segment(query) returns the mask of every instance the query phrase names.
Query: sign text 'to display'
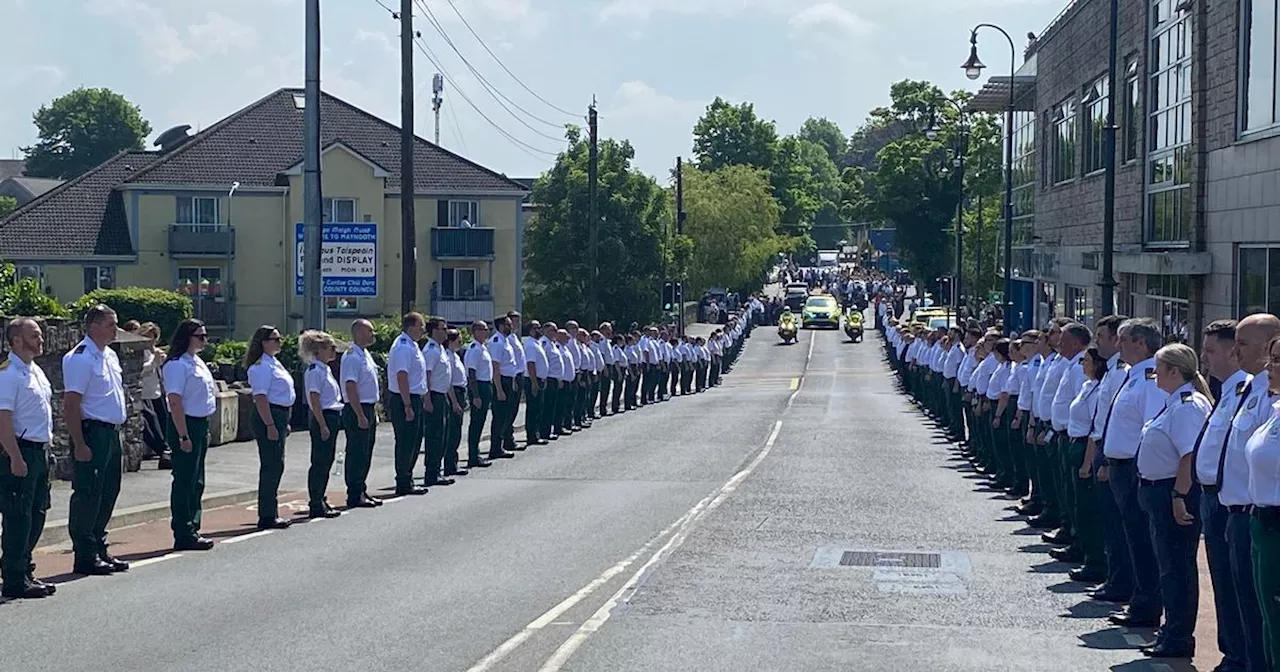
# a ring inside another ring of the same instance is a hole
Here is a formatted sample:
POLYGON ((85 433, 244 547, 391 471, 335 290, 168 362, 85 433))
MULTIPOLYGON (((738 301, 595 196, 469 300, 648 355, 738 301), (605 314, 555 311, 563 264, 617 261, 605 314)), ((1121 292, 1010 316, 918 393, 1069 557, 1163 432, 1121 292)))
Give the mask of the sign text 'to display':
MULTIPOLYGON (((321 288, 323 296, 377 296, 377 223, 325 223, 322 228, 321 267, 321 288)), ((304 295, 304 269, 306 265, 303 245, 305 225, 299 222, 296 226, 296 295, 304 295)))

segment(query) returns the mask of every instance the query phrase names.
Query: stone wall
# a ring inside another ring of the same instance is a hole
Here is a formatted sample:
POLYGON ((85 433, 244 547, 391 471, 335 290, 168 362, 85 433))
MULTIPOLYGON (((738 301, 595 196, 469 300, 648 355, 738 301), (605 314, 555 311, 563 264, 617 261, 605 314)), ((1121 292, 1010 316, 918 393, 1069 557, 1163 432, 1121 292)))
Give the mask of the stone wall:
MULTIPOLYGON (((70 440, 65 424, 62 408, 63 381, 62 370, 62 357, 83 339, 83 331, 78 323, 65 319, 49 318, 41 321, 45 337, 45 354, 35 360, 49 378, 53 391, 52 405, 54 424, 54 434, 50 452, 50 465, 55 478, 70 480, 72 462, 70 440)), ((121 331, 117 341, 113 346, 121 360, 129 414, 124 430, 124 468, 128 471, 139 471, 146 449, 141 437, 142 433, 140 386, 143 352, 149 345, 149 341, 121 331)), ((0 356, 8 357, 8 344, 4 343, 0 348, 0 356)), ((10 318, 0 318, 0 330, 6 329, 10 318)))

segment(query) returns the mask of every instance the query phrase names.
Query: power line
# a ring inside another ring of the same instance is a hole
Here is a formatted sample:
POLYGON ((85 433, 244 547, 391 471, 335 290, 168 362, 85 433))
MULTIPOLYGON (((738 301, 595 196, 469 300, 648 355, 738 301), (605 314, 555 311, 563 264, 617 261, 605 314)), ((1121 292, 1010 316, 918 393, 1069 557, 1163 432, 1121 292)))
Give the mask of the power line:
POLYGON ((446 107, 444 109, 445 115, 450 124, 454 136, 458 141, 463 153, 468 153, 467 145, 461 131, 461 128, 457 121, 456 116, 452 113, 450 108, 446 107))
POLYGON ((485 50, 511 78, 527 92, 550 108, 575 119, 579 119, 580 115, 562 108, 550 102, 538 94, 529 87, 516 75, 502 61, 488 46, 470 25, 452 0, 446 0, 466 28, 485 50))
POLYGON ((564 125, 548 121, 528 111, 503 93, 483 76, 468 60, 454 43, 427 6, 420 0, 414 0, 416 5, 426 13, 427 20, 460 59, 464 65, 477 79, 494 100, 514 118, 531 131, 547 139, 557 141, 562 138, 551 136, 536 129, 525 121, 504 104, 503 100, 532 119, 551 128, 563 129, 564 125))

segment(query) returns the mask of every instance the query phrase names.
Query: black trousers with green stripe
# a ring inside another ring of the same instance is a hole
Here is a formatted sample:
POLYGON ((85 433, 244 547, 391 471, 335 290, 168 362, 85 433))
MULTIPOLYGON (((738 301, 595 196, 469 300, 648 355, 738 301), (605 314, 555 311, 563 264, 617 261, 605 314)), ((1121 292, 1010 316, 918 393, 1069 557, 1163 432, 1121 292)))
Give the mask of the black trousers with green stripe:
POLYGON ((284 469, 285 449, 285 442, 287 438, 291 408, 277 405, 270 405, 269 410, 271 419, 277 431, 277 437, 274 441, 268 437, 268 429, 258 412, 252 414, 252 427, 257 443, 260 463, 258 483, 258 521, 270 521, 278 518, 278 492, 284 469))
POLYGON ((205 465, 209 444, 209 419, 187 415, 184 420, 191 447, 190 452, 183 451, 176 428, 172 418, 166 423, 166 442, 170 450, 172 462, 171 510, 171 528, 176 542, 190 541, 198 538, 202 519, 202 499, 205 486, 205 465))
POLYGON ((76 562, 89 562, 106 554, 107 526, 111 519, 121 486, 123 452, 119 425, 85 418, 81 425, 84 439, 91 453, 89 461, 76 461, 73 466, 72 492, 68 520, 68 533, 71 538, 76 562))

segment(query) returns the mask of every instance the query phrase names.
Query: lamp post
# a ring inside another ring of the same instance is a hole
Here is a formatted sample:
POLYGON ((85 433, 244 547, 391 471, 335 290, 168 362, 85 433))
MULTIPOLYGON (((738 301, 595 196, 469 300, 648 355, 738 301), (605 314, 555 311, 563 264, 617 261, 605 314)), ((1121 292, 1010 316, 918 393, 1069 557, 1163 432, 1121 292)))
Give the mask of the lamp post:
POLYGON ((1105 167, 1103 236, 1101 294, 1103 316, 1115 314, 1115 292, 1116 282, 1114 276, 1115 204, 1116 174, 1116 125, 1115 121, 1117 85, 1118 0, 1110 0, 1108 71, 1108 96, 1104 134, 1105 167))
POLYGON ((1002 28, 993 24, 981 23, 972 29, 970 38, 971 50, 968 60, 961 66, 970 80, 975 80, 980 77, 985 66, 978 57, 977 48, 978 31, 983 28, 989 28, 997 31, 1005 37, 1010 47, 1010 64, 1009 99, 1006 112, 1005 135, 1005 196, 1004 213, 1005 219, 1004 242, 1004 303, 1003 330, 1006 337, 1011 334, 1012 298, 1012 265, 1011 261, 1013 205, 1013 145, 1015 98, 1014 78, 1017 67, 1017 52, 1015 43, 1007 32, 1002 28))
MULTIPOLYGON (((955 101, 944 96, 940 100, 954 107, 957 114, 957 127, 958 133, 955 139, 953 164, 956 169, 957 191, 956 221, 954 236, 954 270, 951 286, 951 303, 957 314, 958 323, 962 280, 964 188, 965 157, 968 147, 968 120, 961 105, 955 101)), ((935 122, 926 131, 926 136, 931 140, 936 139, 940 130, 935 122)))

